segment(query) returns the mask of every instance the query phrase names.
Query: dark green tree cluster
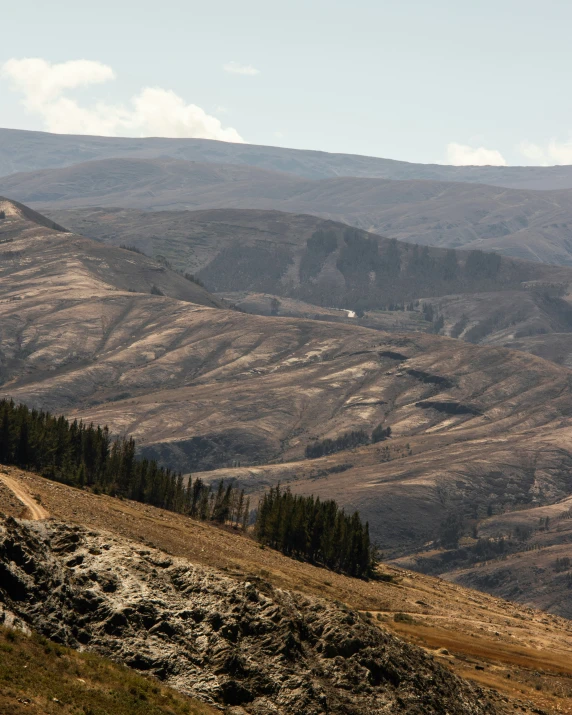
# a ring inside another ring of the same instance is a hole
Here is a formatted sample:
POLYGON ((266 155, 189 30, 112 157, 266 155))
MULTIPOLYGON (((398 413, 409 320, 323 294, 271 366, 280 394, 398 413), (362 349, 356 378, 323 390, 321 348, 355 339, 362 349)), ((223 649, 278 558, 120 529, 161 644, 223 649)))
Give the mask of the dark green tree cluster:
POLYGON ((500 268, 501 262, 501 255, 494 253, 488 253, 478 250, 472 250, 468 256, 465 265, 465 272, 468 278, 477 279, 491 279, 495 278, 500 268))
POLYGON ((259 505, 255 527, 256 538, 262 543, 279 550, 286 555, 310 561, 355 577, 367 577, 372 575, 376 566, 375 551, 370 542, 368 523, 363 524, 357 512, 349 516, 332 500, 322 502, 314 497, 295 496, 288 490, 282 490, 277 486, 264 495, 259 505))
POLYGON ((329 438, 321 440, 317 440, 307 446, 305 452, 306 458, 315 458, 353 448, 370 442, 370 438, 368 434, 365 430, 354 430, 345 433, 333 439, 329 438))
POLYGON ((305 253, 302 255, 299 270, 300 280, 303 282, 318 275, 323 267, 325 261, 330 254, 338 248, 338 238, 335 231, 331 230, 320 230, 313 233, 311 237, 307 240, 305 253))
POLYGON ((181 474, 158 465, 156 461, 137 457, 135 441, 131 438, 111 439, 107 427, 88 425, 76 420, 70 423, 62 416, 56 417, 47 412, 28 408, 5 399, 0 401, 0 464, 14 465, 35 472, 53 480, 79 487, 90 488, 94 491, 127 498, 194 517, 198 519, 243 526, 247 526, 249 511, 249 499, 231 483, 226 486, 222 480, 215 491, 199 478, 184 480, 181 474))
POLYGON ((365 233, 357 229, 345 229, 344 234, 344 239, 336 265, 339 271, 343 274, 347 284, 362 284, 364 279, 370 272, 379 270, 380 261, 378 241, 376 237, 370 237, 365 233))
POLYGON ((370 435, 364 430, 355 430, 346 432, 334 439, 329 438, 314 441, 306 447, 305 454, 306 458, 311 459, 357 447, 362 445, 379 442, 391 436, 391 426, 384 427, 380 422, 370 435))
POLYGON ((372 432, 371 439, 372 443, 376 443, 385 440, 391 436, 391 426, 384 427, 381 422, 372 432))

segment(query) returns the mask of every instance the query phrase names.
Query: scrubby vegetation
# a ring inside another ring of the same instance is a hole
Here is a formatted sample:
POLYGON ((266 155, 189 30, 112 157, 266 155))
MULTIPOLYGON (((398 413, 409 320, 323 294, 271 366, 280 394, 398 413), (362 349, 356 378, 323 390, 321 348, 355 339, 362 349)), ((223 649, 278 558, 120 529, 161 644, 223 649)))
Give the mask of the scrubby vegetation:
MULTIPOLYGON (((461 254, 451 249, 446 250, 382 239, 356 228, 332 229, 318 230, 308 240, 300 261, 300 287, 295 296, 312 303, 350 308, 357 312, 374 309, 412 310, 419 295, 442 295, 499 289, 499 277, 502 272, 502 260, 499 255, 476 250, 461 254), (344 278, 345 290, 340 290, 339 283, 320 273, 329 255, 337 252, 335 265, 344 278)), ((443 327, 443 317, 426 314, 433 309, 427 303, 424 307, 425 319, 434 324, 430 332, 438 333, 443 327)), ((504 290, 511 281, 518 281, 517 275, 510 274, 502 280, 504 290)), ((254 290, 259 289, 258 280, 254 277, 247 289, 254 290)), ((236 290, 248 287, 242 284, 236 290)), ((292 288, 288 287, 289 294, 293 295, 292 288)))
POLYGON ((142 255, 146 256, 145 252, 134 245, 130 245, 122 244, 121 243, 120 248, 142 255))
POLYGON ((351 449, 370 442, 370 437, 365 430, 353 430, 345 433, 334 439, 327 438, 322 440, 317 440, 307 446, 305 452, 306 458, 316 458, 348 449, 351 449))
POLYGON ((281 551, 285 554, 307 560, 353 576, 364 577, 372 575, 376 562, 374 550, 370 541, 368 522, 363 524, 357 512, 350 516, 332 500, 322 502, 318 498, 293 495, 289 489, 282 490, 277 486, 264 495, 259 505, 254 533, 259 541, 281 551))
POLYGON ((307 241, 306 246, 306 250, 301 259, 299 271, 300 281, 304 282, 317 276, 321 270, 325 261, 330 254, 338 248, 338 239, 335 231, 331 230, 317 230, 307 241))

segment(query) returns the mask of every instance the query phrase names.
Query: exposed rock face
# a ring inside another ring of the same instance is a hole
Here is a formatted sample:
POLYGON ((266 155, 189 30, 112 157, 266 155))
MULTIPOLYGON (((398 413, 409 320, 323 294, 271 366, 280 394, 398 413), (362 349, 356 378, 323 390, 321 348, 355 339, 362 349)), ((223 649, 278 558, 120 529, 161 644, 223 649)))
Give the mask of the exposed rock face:
POLYGON ((85 647, 155 675, 176 688, 236 713, 374 714, 389 713, 476 715, 498 712, 479 689, 463 681, 434 663, 430 656, 367 623, 360 615, 344 607, 275 588, 265 583, 240 582, 221 573, 112 536, 54 522, 32 523, 6 518, 0 530, 0 602, 34 628, 56 641, 75 647, 85 647))

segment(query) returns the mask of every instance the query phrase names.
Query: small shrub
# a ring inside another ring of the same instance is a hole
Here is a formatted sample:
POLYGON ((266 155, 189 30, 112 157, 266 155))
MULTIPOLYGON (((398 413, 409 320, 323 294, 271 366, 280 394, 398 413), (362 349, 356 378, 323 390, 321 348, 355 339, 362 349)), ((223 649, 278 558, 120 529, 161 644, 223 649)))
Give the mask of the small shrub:
POLYGON ((411 615, 406 613, 401 612, 397 612, 394 616, 394 620, 395 622, 399 622, 411 624, 414 624, 415 622, 411 615))
POLYGON ((164 294, 157 286, 153 284, 151 288, 150 293, 154 295, 164 296, 164 294))

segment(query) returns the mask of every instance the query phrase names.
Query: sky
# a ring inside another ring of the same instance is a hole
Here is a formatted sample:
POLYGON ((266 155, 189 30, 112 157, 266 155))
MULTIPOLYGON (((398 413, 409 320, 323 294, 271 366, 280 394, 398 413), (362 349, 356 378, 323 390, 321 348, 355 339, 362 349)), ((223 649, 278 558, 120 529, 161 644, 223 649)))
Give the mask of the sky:
POLYGON ((572 164, 572 93, 570 89, 572 3, 568 0, 320 0, 218 0, 214 2, 187 0, 31 0, 11 5, 0 44, 0 126, 58 132, 128 136, 186 136, 375 156, 424 163, 535 165, 572 164))

